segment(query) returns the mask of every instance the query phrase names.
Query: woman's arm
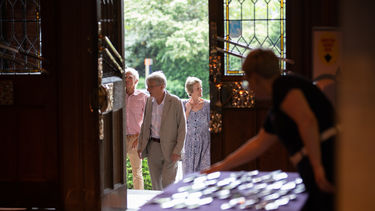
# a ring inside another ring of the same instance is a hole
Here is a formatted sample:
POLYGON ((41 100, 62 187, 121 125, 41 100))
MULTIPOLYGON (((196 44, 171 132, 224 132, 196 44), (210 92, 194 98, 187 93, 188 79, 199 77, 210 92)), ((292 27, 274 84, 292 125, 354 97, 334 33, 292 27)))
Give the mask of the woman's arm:
POLYGON ((333 192, 333 187, 327 180, 325 176, 325 172, 321 161, 320 138, 319 130, 318 126, 318 122, 307 101, 303 93, 298 89, 292 89, 286 96, 283 101, 281 105, 281 110, 285 113, 292 119, 296 122, 300 135, 305 146, 307 151, 307 155, 311 164, 313 168, 314 173, 316 182, 320 188, 324 191, 329 192, 333 192))
POLYGON ((263 153, 265 151, 273 144, 278 140, 277 136, 268 133, 262 128, 258 134, 254 137, 248 140, 247 142, 234 152, 226 157, 224 160, 213 165, 208 169, 203 171, 203 173, 210 173, 216 171, 225 171, 241 165, 253 160, 263 153))
POLYGON ((190 102, 191 98, 190 98, 186 101, 185 106, 185 115, 187 121, 189 116, 189 115, 192 108, 190 102))

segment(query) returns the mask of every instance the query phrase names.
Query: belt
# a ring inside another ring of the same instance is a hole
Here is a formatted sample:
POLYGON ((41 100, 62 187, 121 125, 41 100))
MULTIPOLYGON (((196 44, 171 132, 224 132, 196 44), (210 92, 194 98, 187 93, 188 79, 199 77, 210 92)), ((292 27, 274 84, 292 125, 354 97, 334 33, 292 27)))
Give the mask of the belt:
POLYGON ((155 138, 151 137, 150 140, 156 142, 160 143, 160 139, 159 138, 155 138))
MULTIPOLYGON (((320 142, 322 143, 328 140, 332 137, 338 134, 339 130, 339 127, 337 126, 333 127, 332 127, 322 132, 321 135, 320 142)), ((306 147, 302 147, 302 149, 294 154, 294 155, 290 157, 291 162, 296 166, 302 159, 307 153, 306 147)))

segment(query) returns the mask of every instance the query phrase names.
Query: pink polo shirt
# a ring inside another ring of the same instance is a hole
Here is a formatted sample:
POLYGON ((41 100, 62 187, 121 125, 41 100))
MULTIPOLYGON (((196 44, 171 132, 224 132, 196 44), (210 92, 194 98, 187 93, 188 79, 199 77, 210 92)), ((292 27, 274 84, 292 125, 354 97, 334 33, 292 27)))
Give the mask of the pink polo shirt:
POLYGON ((141 91, 137 90, 135 90, 133 94, 130 95, 126 94, 126 126, 127 126, 126 130, 126 134, 129 135, 139 134, 143 118, 145 106, 148 95, 145 93, 141 91))

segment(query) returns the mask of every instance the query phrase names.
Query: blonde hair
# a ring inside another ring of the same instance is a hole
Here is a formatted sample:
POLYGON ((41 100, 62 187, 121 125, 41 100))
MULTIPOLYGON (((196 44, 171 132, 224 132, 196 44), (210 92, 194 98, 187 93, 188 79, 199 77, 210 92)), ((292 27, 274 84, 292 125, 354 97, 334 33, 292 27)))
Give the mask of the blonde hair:
POLYGON ((257 48, 250 52, 246 58, 242 66, 242 70, 245 71, 246 75, 251 75, 252 71, 263 77, 268 79, 271 78, 276 75, 280 75, 279 59, 275 55, 272 50, 267 49, 257 48))
POLYGON ((146 78, 146 83, 150 81, 154 81, 155 82, 159 85, 163 85, 164 87, 164 89, 167 85, 167 81, 165 76, 163 72, 161 71, 157 71, 152 73, 146 78))
POLYGON ((185 86, 185 90, 189 97, 193 92, 193 86, 197 83, 199 83, 202 87, 202 82, 199 78, 195 77, 189 77, 186 79, 185 86))

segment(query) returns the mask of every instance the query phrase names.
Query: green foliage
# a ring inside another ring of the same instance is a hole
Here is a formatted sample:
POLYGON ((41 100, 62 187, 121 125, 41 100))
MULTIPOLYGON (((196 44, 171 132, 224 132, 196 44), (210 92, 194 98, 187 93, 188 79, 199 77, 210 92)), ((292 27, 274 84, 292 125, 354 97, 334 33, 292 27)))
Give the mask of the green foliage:
MULTIPOLYGON (((151 180, 148 166, 147 162, 147 158, 146 158, 142 160, 142 170, 144 182, 144 189, 147 190, 151 190, 152 188, 151 180)), ((133 179, 132 170, 129 158, 127 157, 126 165, 127 171, 127 188, 129 189, 133 189, 133 179)))
POLYGON ((208 8, 207 1, 195 0, 125 0, 125 45, 127 66, 133 67, 139 70, 140 76, 144 76, 144 58, 153 58, 152 70, 162 70, 165 74, 170 85, 166 87, 171 93, 183 98, 187 97, 184 88, 185 81, 188 76, 195 76, 202 80, 204 98, 209 99, 208 70, 208 57, 209 53, 208 46, 208 8))
POLYGON ((134 185, 133 187, 133 179, 132 170, 129 158, 127 156, 126 162, 126 166, 127 172, 126 171, 127 176, 126 174, 127 178, 127 188, 129 189, 133 189, 134 185))
POLYGON ((144 180, 144 189, 147 190, 151 190, 152 188, 151 180, 148 166, 147 159, 148 158, 146 158, 142 160, 142 169, 144 180))
POLYGON ((139 77, 139 80, 137 85, 137 89, 146 89, 145 80, 145 78, 143 77, 139 77))
POLYGON ((167 84, 167 89, 169 92, 174 94, 180 97, 181 98, 188 98, 188 96, 185 91, 184 84, 177 80, 169 80, 167 84))

